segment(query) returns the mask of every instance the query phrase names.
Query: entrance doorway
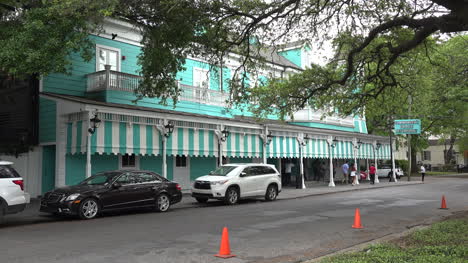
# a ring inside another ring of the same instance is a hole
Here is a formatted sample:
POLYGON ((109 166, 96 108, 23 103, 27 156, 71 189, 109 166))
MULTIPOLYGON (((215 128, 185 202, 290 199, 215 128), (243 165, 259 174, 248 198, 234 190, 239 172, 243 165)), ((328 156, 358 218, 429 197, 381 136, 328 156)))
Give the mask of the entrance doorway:
POLYGON ((175 156, 174 159, 174 164, 173 177, 174 181, 178 183, 182 188, 184 190, 188 190, 191 188, 190 173, 190 158, 186 156, 175 156))

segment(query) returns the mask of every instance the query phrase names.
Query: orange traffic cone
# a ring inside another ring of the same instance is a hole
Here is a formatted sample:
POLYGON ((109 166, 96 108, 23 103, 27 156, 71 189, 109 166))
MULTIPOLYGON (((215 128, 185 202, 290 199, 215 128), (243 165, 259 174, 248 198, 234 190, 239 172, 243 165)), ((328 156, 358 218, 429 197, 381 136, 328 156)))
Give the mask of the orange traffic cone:
POLYGON ((359 229, 363 228, 361 224, 360 213, 359 208, 356 208, 355 212, 355 216, 354 223, 352 227, 352 228, 356 228, 359 229))
POLYGON ((446 202, 444 194, 442 197, 441 205, 440 209, 448 209, 446 205, 446 202))
POLYGON ((216 257, 225 258, 235 257, 235 255, 232 255, 230 249, 229 239, 228 235, 228 231, 227 227, 224 227, 223 229, 222 236, 219 253, 215 255, 216 257))

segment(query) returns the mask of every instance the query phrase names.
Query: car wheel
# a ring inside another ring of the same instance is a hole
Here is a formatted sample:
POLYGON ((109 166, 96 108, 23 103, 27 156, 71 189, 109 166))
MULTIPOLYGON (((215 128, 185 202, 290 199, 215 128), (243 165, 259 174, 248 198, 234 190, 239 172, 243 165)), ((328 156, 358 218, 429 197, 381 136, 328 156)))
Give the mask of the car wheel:
POLYGON ((79 217, 82 219, 92 219, 96 217, 99 214, 100 210, 100 206, 97 200, 92 198, 88 198, 82 201, 81 201, 79 209, 79 217))
POLYGON ((268 201, 273 201, 277 198, 278 192, 277 187, 274 185, 269 185, 266 192, 265 196, 265 200, 268 201))
POLYGON ((160 194, 156 199, 156 211, 159 212, 166 212, 170 207, 170 200, 168 195, 166 194, 160 194))
POLYGON ((196 197, 198 198, 194 198, 196 199, 198 203, 207 203, 208 199, 209 198, 204 198, 196 197))
POLYGON ((233 205, 237 203, 239 198, 239 192, 235 187, 231 187, 227 189, 225 197, 225 203, 229 205, 233 205))

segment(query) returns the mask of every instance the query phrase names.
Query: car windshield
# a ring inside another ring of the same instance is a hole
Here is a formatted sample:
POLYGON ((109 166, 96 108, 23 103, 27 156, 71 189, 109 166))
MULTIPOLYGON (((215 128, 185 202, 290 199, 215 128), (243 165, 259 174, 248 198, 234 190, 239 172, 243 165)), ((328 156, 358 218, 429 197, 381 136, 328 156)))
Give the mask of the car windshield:
POLYGON ((210 173, 209 175, 214 176, 225 176, 229 173, 236 168, 238 167, 236 166, 222 166, 211 172, 210 173))
POLYGON ((107 185, 111 182, 113 178, 119 174, 120 173, 111 172, 113 173, 102 173, 96 174, 86 179, 79 184, 81 185, 107 185))

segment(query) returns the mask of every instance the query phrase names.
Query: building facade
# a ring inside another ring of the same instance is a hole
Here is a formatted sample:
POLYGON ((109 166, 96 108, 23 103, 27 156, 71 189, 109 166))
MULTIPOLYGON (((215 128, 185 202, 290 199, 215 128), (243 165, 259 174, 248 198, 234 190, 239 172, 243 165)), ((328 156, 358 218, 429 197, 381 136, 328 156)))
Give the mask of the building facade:
MULTIPOLYGON (((279 122, 273 115, 268 121, 257 122, 252 114, 237 108, 229 108, 225 101, 229 98, 229 81, 239 64, 234 55, 227 57, 222 67, 211 67, 203 58, 187 58, 185 70, 179 72, 178 77, 182 92, 177 105, 161 105, 158 98, 143 98, 135 102, 136 97, 134 91, 139 82, 137 58, 141 51, 141 37, 131 25, 117 20, 107 20, 102 34, 90 36, 96 44, 96 56, 91 62, 85 62, 77 55, 73 57, 73 69, 70 75, 54 74, 42 77, 40 83, 39 118, 39 145, 30 152, 19 157, 4 156, 0 158, 13 161, 25 179, 26 189, 33 196, 37 196, 56 187, 78 183, 90 175, 101 171, 121 169, 141 169, 154 171, 181 184, 184 189, 189 189, 193 180, 197 177, 208 173, 222 163, 245 162, 263 162, 273 164, 281 171, 285 162, 295 162, 299 168, 304 164, 305 179, 312 178, 311 174, 317 173, 314 167, 320 164, 328 167, 327 181, 338 165, 345 160, 361 161, 360 166, 367 166, 366 160, 390 159, 389 138, 367 134, 365 119, 358 116, 343 118, 331 116, 322 118, 322 112, 307 109, 297 112, 293 121, 279 122)), ((258 75, 250 75, 248 82, 264 81, 270 77, 285 77, 299 72, 308 66, 311 60, 309 45, 302 43, 296 43, 268 53, 268 62, 258 75)))
POLYGON ((416 161, 421 164, 423 164, 428 168, 435 171, 442 170, 446 168, 453 170, 457 168, 457 166, 468 166, 468 151, 463 152, 459 151, 458 145, 454 143, 452 151, 453 155, 453 160, 447 165, 445 165, 445 158, 446 154, 450 147, 448 139, 445 142, 438 139, 430 139, 428 147, 422 151, 416 153, 416 161))

